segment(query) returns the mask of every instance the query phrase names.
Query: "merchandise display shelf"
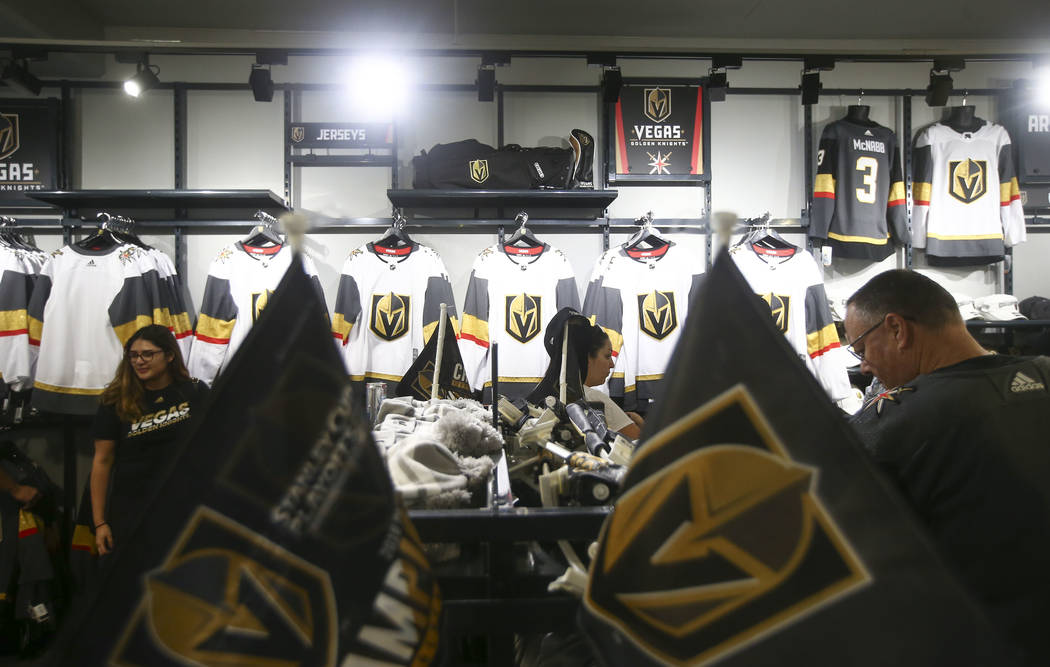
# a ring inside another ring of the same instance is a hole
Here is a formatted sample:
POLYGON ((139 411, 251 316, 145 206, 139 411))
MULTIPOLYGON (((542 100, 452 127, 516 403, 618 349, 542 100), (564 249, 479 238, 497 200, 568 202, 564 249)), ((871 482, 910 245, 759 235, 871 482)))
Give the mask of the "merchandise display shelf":
POLYGON ((616 199, 618 192, 614 190, 503 190, 387 189, 387 195, 393 206, 403 208, 522 208, 535 209, 542 208, 592 210, 598 216, 616 199))
POLYGON ((105 210, 118 213, 124 210, 162 209, 239 209, 262 210, 273 214, 290 210, 285 200, 269 190, 181 190, 159 189, 155 190, 92 190, 44 191, 29 193, 32 198, 59 208, 83 210, 105 210))

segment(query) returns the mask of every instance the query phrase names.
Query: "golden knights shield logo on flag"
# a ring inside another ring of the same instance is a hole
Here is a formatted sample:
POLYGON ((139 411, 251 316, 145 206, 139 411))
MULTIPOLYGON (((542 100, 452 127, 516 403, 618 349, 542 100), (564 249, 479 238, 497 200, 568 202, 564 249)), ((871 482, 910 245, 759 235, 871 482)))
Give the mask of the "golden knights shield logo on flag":
POLYGON ((616 509, 605 527, 603 547, 592 567, 585 603, 595 612, 609 620, 647 652, 673 664, 700 663, 732 651, 777 626, 807 614, 869 580, 866 569, 814 493, 817 470, 794 462, 745 386, 737 385, 650 438, 631 464, 685 440, 694 443, 693 451, 641 480, 618 500, 616 509), (726 433, 733 433, 733 441, 723 441, 726 433))
POLYGON ((540 333, 542 320, 541 296, 522 294, 505 296, 505 329, 512 337, 522 343, 527 343, 540 333))
POLYGON ((305 128, 302 126, 293 126, 291 129, 291 140, 295 143, 299 143, 303 141, 305 137, 305 128))
POLYGON ((488 161, 483 159, 470 160, 469 167, 470 178, 477 183, 481 184, 485 182, 489 176, 489 168, 488 161))
POLYGON ((768 306, 775 326, 782 333, 787 333, 790 326, 790 303, 791 297, 787 295, 779 295, 772 293, 766 293, 759 295, 768 306))
POLYGON ((671 114, 671 90, 668 88, 647 88, 643 90, 644 100, 644 115, 655 123, 660 123, 667 119, 671 114))
POLYGON ((674 293, 670 291, 653 291, 648 293, 637 295, 639 325, 641 330, 648 335, 659 340, 663 339, 675 330, 678 325, 674 293))
POLYGON ((20 146, 19 116, 16 114, 6 114, 0 113, 0 159, 4 159, 12 155, 17 152, 20 146))
POLYGON ((971 203, 981 198, 987 192, 987 162, 983 160, 976 160, 969 159, 960 161, 949 161, 949 195, 965 204, 971 203))
POLYGON ((163 565, 146 576, 143 598, 110 659, 115 664, 139 665, 168 663, 172 658, 194 664, 261 665, 265 664, 334 665, 337 645, 336 604, 328 573, 208 507, 198 508, 163 565))
POLYGON ((402 336, 408 331, 410 319, 410 296, 391 293, 372 295, 369 329, 383 340, 392 341, 402 336))

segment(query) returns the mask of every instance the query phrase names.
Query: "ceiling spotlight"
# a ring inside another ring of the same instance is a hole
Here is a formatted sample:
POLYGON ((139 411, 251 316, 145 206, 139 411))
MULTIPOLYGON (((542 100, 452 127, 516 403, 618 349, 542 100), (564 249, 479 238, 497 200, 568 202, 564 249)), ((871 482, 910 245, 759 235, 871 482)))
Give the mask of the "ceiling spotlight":
POLYGON ((253 64, 251 70, 249 80, 249 84, 256 102, 272 102, 275 89, 270 70, 258 65, 253 64))
POLYGON ((926 96, 926 102, 930 107, 945 106, 953 90, 953 81, 949 73, 959 71, 965 68, 965 61, 960 58, 936 58, 930 73, 930 78, 926 96))
POLYGON ((609 67, 604 69, 601 85, 603 101, 608 104, 613 104, 619 101, 620 94, 623 82, 620 67, 609 67))
POLYGON ((739 69, 742 65, 742 57, 733 55, 713 56, 708 79, 707 89, 708 97, 712 102, 724 101, 729 85, 727 74, 728 69, 739 69))
POLYGON ((24 61, 20 64, 12 60, 4 68, 1 78, 8 87, 24 94, 35 96, 39 95, 43 87, 41 81, 29 72, 27 63, 24 61))
POLYGON ((496 78, 494 66, 481 65, 478 69, 476 82, 478 95, 478 101, 485 102, 493 102, 495 95, 496 78))
POLYGON ((141 62, 137 64, 137 73, 133 76, 124 82, 124 89, 127 94, 133 97, 138 97, 144 92, 154 87, 160 83, 157 75, 159 67, 155 73, 153 70, 154 66, 149 65, 148 62, 141 62))

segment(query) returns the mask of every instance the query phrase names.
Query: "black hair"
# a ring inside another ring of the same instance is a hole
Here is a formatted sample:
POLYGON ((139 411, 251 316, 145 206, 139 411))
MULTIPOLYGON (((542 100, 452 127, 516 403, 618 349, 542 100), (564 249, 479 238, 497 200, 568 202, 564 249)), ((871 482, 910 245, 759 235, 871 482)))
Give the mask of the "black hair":
POLYGON ((610 339, 607 333, 602 327, 596 325, 580 326, 579 331, 572 337, 572 341, 580 368, 581 380, 585 381, 588 373, 590 358, 595 357, 598 353, 610 339))
POLYGON ((879 274, 867 282, 847 300, 847 307, 852 307, 863 322, 872 323, 892 312, 933 329, 939 329, 948 325, 961 323, 962 319, 955 299, 946 289, 928 277, 911 270, 897 269, 879 274))

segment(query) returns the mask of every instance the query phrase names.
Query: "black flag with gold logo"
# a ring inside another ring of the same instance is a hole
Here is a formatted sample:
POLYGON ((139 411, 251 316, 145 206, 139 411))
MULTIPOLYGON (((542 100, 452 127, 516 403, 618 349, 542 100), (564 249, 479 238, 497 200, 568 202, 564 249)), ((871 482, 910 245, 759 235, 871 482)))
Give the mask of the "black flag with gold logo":
POLYGON ((764 304, 754 298, 743 276, 723 250, 695 296, 655 411, 651 413, 614 509, 601 531, 598 551, 592 561, 580 621, 593 647, 606 665, 794 665, 841 664, 870 666, 989 665, 1014 664, 980 611, 945 568, 901 500, 866 455, 853 432, 772 323, 764 304))
MULTIPOLYGON (((441 362, 442 368, 439 379, 438 398, 475 398, 476 396, 468 381, 451 319, 446 315, 444 343, 441 362)), ((418 400, 430 400, 437 354, 438 338, 438 328, 435 328, 423 349, 397 386, 396 396, 410 396, 418 400)))
POLYGON ((49 656, 52 664, 325 666, 355 664, 426 665, 436 661, 441 605, 439 592, 415 531, 395 501, 385 464, 351 398, 348 379, 331 340, 323 305, 297 257, 214 389, 207 408, 179 449, 166 477, 152 497, 143 499, 143 520, 125 535, 114 535, 116 551, 104 565, 96 594, 88 593, 71 614, 49 656))

